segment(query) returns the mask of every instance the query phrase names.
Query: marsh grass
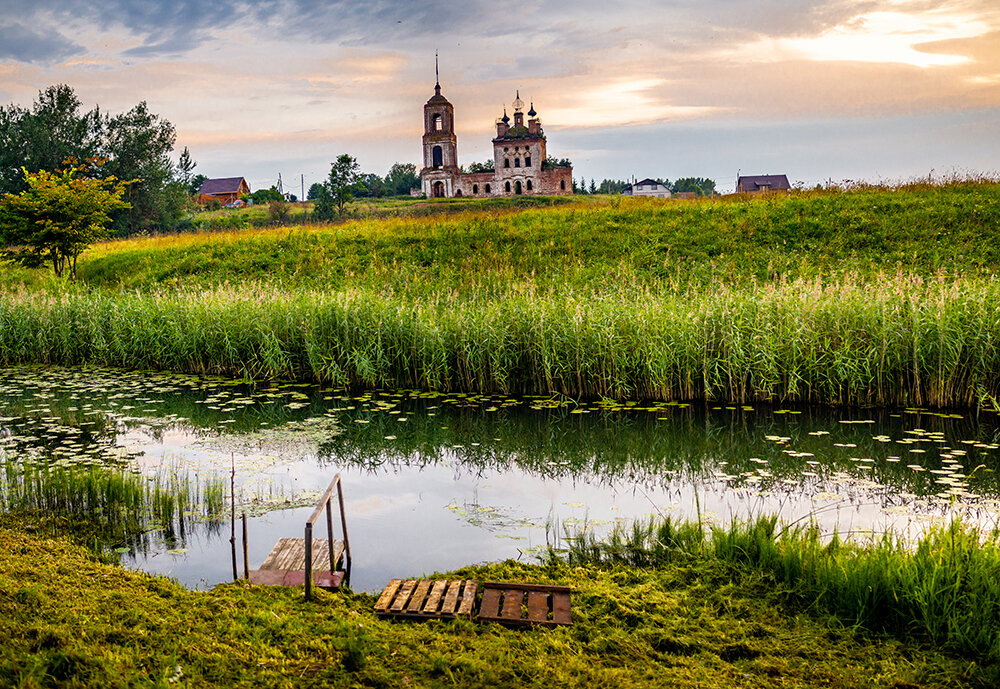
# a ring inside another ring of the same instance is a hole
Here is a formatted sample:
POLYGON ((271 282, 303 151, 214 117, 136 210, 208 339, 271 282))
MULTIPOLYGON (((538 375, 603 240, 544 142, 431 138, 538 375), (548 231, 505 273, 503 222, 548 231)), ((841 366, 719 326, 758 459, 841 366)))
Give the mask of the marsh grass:
POLYGON ((225 506, 225 485, 222 479, 211 477, 200 481, 180 472, 162 472, 152 476, 145 476, 122 468, 101 466, 52 466, 35 462, 18 462, 6 460, 0 475, 0 505, 5 512, 42 514, 47 518, 64 517, 89 523, 97 534, 102 535, 109 541, 128 537, 152 529, 173 532, 192 520, 221 518, 225 506))
POLYGON ((1000 531, 983 532, 958 522, 932 527, 914 544, 888 533, 863 542, 824 537, 816 526, 781 526, 776 517, 766 517, 705 529, 697 523, 675 523, 669 519, 635 524, 629 529, 619 528, 603 541, 586 532, 567 536, 569 563, 600 563, 664 567, 683 559, 722 561, 768 574, 799 604, 836 616, 846 623, 905 637, 916 633, 934 643, 983 662, 1000 662, 1000 582, 995 574, 1000 570, 1000 531))
POLYGON ((808 403, 940 406, 974 406, 1000 391, 1000 282, 992 280, 926 280, 910 276, 884 276, 873 282, 845 279, 829 284, 814 280, 678 294, 646 291, 601 297, 565 292, 531 292, 492 298, 440 293, 417 299, 360 291, 291 293, 269 286, 114 294, 0 295, 0 365, 35 363, 67 365, 89 364, 260 379, 287 378, 353 388, 414 388, 508 394, 561 394, 576 398, 803 402, 808 403))

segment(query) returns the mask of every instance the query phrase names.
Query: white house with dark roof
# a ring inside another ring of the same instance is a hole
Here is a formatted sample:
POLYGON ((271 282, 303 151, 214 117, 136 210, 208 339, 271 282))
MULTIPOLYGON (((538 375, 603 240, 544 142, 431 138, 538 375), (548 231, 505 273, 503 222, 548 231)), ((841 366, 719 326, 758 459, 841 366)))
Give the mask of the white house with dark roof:
POLYGON ((621 193, 626 195, 661 198, 671 198, 672 194, 668 187, 661 183, 651 179, 647 178, 641 181, 636 182, 624 188, 621 193))

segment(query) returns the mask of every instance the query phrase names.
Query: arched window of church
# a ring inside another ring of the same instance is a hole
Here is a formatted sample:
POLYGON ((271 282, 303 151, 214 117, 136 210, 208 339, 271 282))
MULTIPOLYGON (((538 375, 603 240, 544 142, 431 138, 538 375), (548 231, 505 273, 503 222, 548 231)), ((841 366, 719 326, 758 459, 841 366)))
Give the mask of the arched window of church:
POLYGON ((521 168, 520 161, 521 163, 520 158, 515 158, 514 161, 514 167, 516 168, 521 168))
POLYGON ((532 182, 531 180, 527 180, 526 187, 528 191, 532 191, 532 182))
POLYGON ((478 184, 474 184, 472 189, 473 193, 474 194, 478 194, 479 192, 478 184))
POLYGON ((432 167, 437 168, 442 167, 443 163, 443 152, 441 146, 434 146, 432 152, 432 167))
POLYGON ((461 189, 457 189, 455 193, 456 197, 461 197, 462 195, 462 191, 461 189))
POLYGON ((509 181, 505 183, 505 191, 509 194, 511 190, 511 186, 509 181))
POLYGON ((526 156, 525 159, 525 167, 531 167, 531 158, 530 156, 526 156))
POLYGON ((442 114, 438 113, 433 116, 432 125, 432 131, 441 131, 443 128, 443 119, 442 114))
POLYGON ((509 168, 510 166, 510 160, 506 158, 504 160, 504 166, 505 168, 509 168))
POLYGON ((560 183, 560 189, 565 192, 566 186, 565 180, 561 180, 560 183))
POLYGON ((486 184, 485 187, 485 192, 486 194, 490 194, 491 192, 491 186, 490 184, 486 184))

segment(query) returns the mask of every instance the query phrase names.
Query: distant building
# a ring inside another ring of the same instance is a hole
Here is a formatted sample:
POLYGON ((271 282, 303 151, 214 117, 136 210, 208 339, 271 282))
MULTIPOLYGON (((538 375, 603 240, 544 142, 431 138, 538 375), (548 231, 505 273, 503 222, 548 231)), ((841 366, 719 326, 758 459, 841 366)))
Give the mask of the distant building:
POLYGON ((524 120, 523 103, 518 94, 512 105, 514 110, 513 125, 506 112, 496 120, 497 136, 493 140, 493 171, 462 174, 458 166, 457 141, 454 129, 454 107, 441 93, 441 86, 436 82, 435 93, 424 106, 423 167, 420 174, 423 194, 430 198, 471 197, 489 197, 519 195, 556 195, 573 193, 572 167, 549 167, 547 163, 546 138, 532 103, 524 120))
POLYGON ((672 194, 668 187, 661 183, 648 178, 632 184, 624 188, 621 193, 626 195, 661 198, 670 198, 672 194))
POLYGON ((203 182, 198 195, 198 203, 204 205, 217 200, 223 205, 227 205, 236 201, 241 197, 250 193, 249 186, 243 177, 208 179, 203 182))
POLYGON ((791 188, 786 175, 776 175, 738 176, 737 180, 736 189, 736 193, 760 194, 778 191, 787 192, 791 188))

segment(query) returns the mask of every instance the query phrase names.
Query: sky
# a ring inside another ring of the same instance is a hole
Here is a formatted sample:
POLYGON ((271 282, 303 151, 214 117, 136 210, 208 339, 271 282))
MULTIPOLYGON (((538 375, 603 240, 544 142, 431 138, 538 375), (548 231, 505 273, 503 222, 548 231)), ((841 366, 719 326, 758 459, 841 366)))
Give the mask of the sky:
POLYGON ((384 175, 395 161, 421 164, 422 107, 433 92, 435 51, 439 52, 442 93, 454 104, 460 164, 491 159, 495 121, 516 95, 533 104, 545 127, 549 155, 572 160, 578 179, 709 177, 721 191, 733 191, 737 174, 787 174, 792 183, 806 186, 851 181, 894 183, 918 179, 1000 173, 1000 3, 995 0, 669 0, 498 3, 494 1, 180 0, 0 0, 0 103, 29 107, 45 87, 63 82, 73 88, 85 107, 120 113, 142 101, 177 128, 177 152, 186 145, 198 164, 195 172, 212 177, 245 176, 253 189, 271 187, 281 174, 286 192, 323 180, 339 153, 355 155, 363 171, 384 175))

